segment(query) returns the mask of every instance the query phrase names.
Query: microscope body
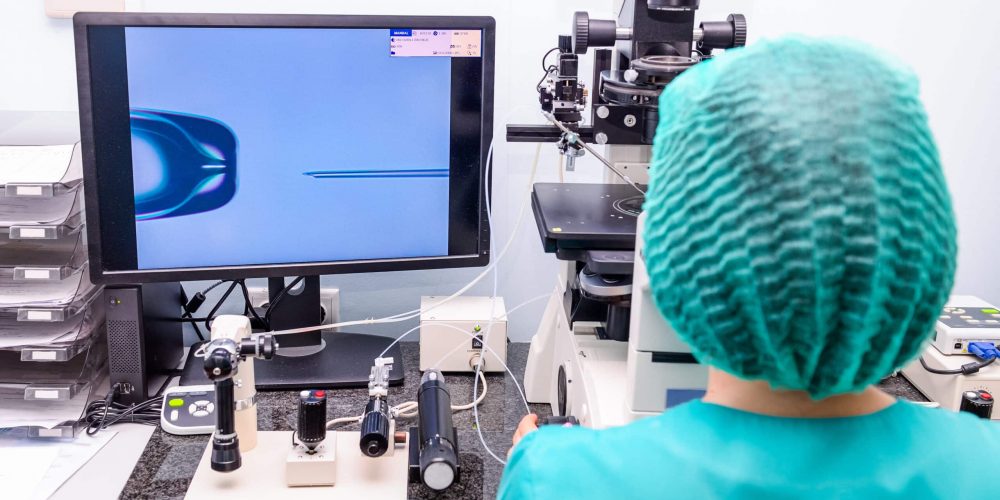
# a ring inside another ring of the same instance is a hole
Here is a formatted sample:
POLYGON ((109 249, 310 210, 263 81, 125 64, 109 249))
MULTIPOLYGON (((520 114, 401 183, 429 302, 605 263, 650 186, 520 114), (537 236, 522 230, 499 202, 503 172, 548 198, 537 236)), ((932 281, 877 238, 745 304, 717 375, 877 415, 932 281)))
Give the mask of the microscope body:
POLYGON ((694 23, 700 0, 619 0, 612 19, 592 19, 587 12, 575 12, 569 34, 558 37, 558 62, 543 61, 546 74, 537 86, 542 112, 551 125, 507 125, 507 142, 553 142, 566 159, 566 171, 572 170, 576 158, 588 151, 607 167, 603 184, 535 184, 532 195, 532 207, 545 250, 561 261, 560 276, 531 345, 525 372, 525 390, 528 401, 551 404, 554 415, 576 417, 583 426, 610 427, 655 414, 702 393, 707 373, 651 305, 641 251, 641 214, 653 142, 659 119, 659 98, 664 89, 685 70, 712 57, 713 50, 740 47, 746 44, 747 24, 743 15, 731 14, 723 21, 694 23), (579 57, 593 50, 593 74, 579 75, 579 57), (593 146, 604 146, 603 158, 593 146), (572 219, 574 227, 567 228, 563 221, 572 219), (589 90, 582 81, 589 78, 589 90))
POLYGON ((231 472, 241 467, 241 452, 248 452, 257 446, 256 394, 253 358, 271 359, 278 346, 271 334, 253 336, 249 319, 244 316, 224 315, 215 319, 212 324, 210 341, 202 348, 204 352, 204 371, 216 388, 217 425, 213 434, 211 463, 212 469, 221 472, 231 472))
MULTIPOLYGON (((254 360, 252 356, 239 362, 238 369, 233 376, 234 422, 236 432, 239 437, 239 448, 242 453, 252 450, 257 444, 257 422, 256 393, 254 373, 254 360)), ((231 340, 237 345, 251 337, 251 325, 249 319, 244 316, 224 315, 215 319, 212 324, 211 335, 211 340, 231 340)))

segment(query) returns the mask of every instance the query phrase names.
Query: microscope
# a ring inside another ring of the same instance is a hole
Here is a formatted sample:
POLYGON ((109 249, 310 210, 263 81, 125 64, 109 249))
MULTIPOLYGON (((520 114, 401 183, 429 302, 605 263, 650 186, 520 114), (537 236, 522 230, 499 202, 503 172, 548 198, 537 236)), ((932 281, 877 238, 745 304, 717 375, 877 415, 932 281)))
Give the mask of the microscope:
POLYGON ((220 472, 233 472, 242 466, 241 452, 249 451, 257 445, 256 389, 255 385, 253 359, 271 359, 278 348, 278 344, 271 334, 252 335, 250 321, 244 316, 225 315, 217 317, 212 325, 211 339, 204 349, 204 372, 215 385, 216 403, 216 428, 212 436, 211 469, 220 472), (244 439, 241 445, 240 436, 244 439))
POLYGON ((707 379, 707 369, 698 363, 656 309, 651 296, 642 256, 642 208, 653 139, 659 121, 658 100, 663 89, 683 71, 712 57, 715 50, 739 47, 746 44, 747 24, 744 15, 732 14, 722 21, 694 23, 700 0, 627 0, 616 2, 617 20, 593 19, 585 12, 574 13, 569 35, 558 36, 558 45, 545 55, 556 54, 552 63, 543 57, 544 76, 536 86, 542 113, 548 125, 507 125, 507 142, 553 142, 564 157, 567 171, 576 169, 576 159, 589 153, 606 166, 604 184, 535 183, 530 200, 545 252, 554 254, 561 264, 561 272, 531 346, 525 374, 525 393, 530 402, 551 404, 553 415, 575 417, 582 425, 599 428, 623 424, 702 396, 707 379), (589 87, 580 79, 579 58, 594 49, 593 69, 589 87))

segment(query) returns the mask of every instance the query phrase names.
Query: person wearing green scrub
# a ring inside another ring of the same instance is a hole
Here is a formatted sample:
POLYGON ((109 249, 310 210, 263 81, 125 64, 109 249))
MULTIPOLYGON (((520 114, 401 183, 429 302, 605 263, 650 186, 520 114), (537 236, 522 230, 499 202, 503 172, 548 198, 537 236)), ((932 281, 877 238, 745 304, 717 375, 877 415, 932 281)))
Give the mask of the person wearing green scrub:
POLYGON ((645 206, 645 259, 657 308, 710 372, 705 397, 620 427, 597 430, 578 427, 536 428, 536 415, 523 418, 498 491, 501 499, 550 498, 1000 498, 1000 425, 976 417, 897 400, 873 386, 919 355, 952 288, 956 259, 956 229, 950 198, 915 76, 901 65, 860 44, 839 40, 787 37, 730 50, 681 74, 662 92, 645 206))

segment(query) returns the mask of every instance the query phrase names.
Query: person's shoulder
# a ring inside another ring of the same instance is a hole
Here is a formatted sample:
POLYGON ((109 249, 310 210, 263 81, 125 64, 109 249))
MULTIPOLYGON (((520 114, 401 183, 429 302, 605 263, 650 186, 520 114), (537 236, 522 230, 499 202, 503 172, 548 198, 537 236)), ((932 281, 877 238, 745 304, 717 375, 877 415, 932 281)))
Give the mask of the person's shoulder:
MULTIPOLYGON (((588 428, 542 428, 527 435, 513 448, 503 473, 498 494, 499 499, 506 500, 550 497, 555 492, 550 490, 565 479, 565 474, 571 467, 568 462, 589 448, 586 444, 593 431, 588 428)), ((579 469, 576 473, 588 473, 579 469)))
POLYGON ((958 412, 940 408, 929 408, 901 400, 896 409, 905 421, 901 424, 910 427, 912 431, 921 432, 931 441, 938 442, 937 446, 951 446, 966 456, 970 452, 977 454, 975 450, 986 451, 993 455, 1000 447, 1000 422, 979 418, 967 412, 958 412))
POLYGON ((512 451, 503 475, 499 495, 500 499, 545 498, 555 498, 575 492, 594 498, 604 498, 604 490, 618 483, 607 479, 627 472, 619 470, 625 449, 635 451, 636 434, 645 435, 641 429, 653 424, 654 417, 619 427, 595 429, 580 426, 568 427, 544 427, 525 436, 512 451))

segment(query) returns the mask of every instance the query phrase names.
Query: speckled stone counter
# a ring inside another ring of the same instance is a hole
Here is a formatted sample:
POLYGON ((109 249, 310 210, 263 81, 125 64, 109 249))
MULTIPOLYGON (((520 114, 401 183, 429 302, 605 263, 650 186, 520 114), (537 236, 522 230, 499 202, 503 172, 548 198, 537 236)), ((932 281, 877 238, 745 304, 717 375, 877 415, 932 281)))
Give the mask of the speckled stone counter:
MULTIPOLYGON (((162 499, 183 498, 208 441, 208 436, 172 436, 157 429, 153 434, 121 495, 125 499, 149 498, 162 499)), ((459 434, 460 462, 462 469, 461 483, 440 494, 420 485, 411 485, 408 494, 411 499, 492 499, 496 495, 503 466, 484 451, 477 434, 471 410, 454 414, 455 424, 459 434)), ((486 442, 497 456, 505 457, 510 447, 512 435, 525 410, 524 404, 509 375, 488 375, 488 395, 480 406, 479 422, 486 442)), ((297 392, 258 392, 258 425, 261 430, 292 430, 295 424, 297 392)), ((419 384, 418 359, 418 345, 414 342, 402 342, 402 349, 406 379, 403 386, 390 388, 390 403, 414 399, 419 384)), ((366 389, 332 390, 328 402, 328 418, 358 415, 368 398, 366 389)), ((880 385, 884 390, 899 397, 921 401, 925 400, 903 377, 889 377, 880 385)), ((452 375, 447 378, 454 403, 471 401, 473 376, 452 375)), ((523 378, 528 350, 528 343, 509 344, 508 355, 509 365, 520 383, 523 378)), ((551 414, 548 405, 531 404, 531 411, 544 416, 551 414)), ((344 426, 342 430, 358 430, 355 424, 344 426)))

